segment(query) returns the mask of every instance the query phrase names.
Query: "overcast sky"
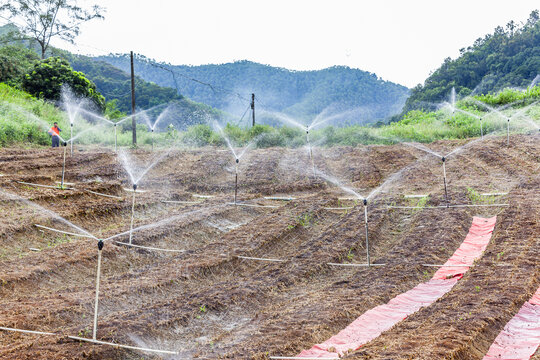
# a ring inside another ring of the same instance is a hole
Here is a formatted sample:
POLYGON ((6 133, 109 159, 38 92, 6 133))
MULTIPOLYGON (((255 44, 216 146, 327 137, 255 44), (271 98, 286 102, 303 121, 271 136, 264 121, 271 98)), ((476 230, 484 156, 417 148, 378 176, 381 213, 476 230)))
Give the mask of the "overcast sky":
POLYGON ((497 25, 504 25, 510 20, 525 21, 532 10, 540 7, 539 0, 460 0, 448 1, 426 0, 334 0, 330 1, 302 0, 193 0, 189 1, 169 0, 114 0, 110 1, 84 0, 88 3, 99 3, 107 9, 104 20, 95 20, 83 26, 76 47, 56 41, 55 45, 83 54, 97 54, 134 51, 155 59, 175 64, 193 64, 222 63, 245 59, 266 64, 298 70, 320 69, 334 65, 344 65, 372 72, 384 79, 412 87, 421 82, 449 56, 455 59, 459 54, 459 49, 470 45, 479 37, 492 32, 497 25))

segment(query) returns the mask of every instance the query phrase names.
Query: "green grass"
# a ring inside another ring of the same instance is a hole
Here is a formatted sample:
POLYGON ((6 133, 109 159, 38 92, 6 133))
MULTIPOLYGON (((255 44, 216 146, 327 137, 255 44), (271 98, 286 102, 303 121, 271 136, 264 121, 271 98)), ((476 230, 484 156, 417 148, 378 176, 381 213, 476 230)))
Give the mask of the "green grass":
MULTIPOLYGON (((510 116, 538 99, 540 95, 540 87, 536 87, 524 91, 506 90, 497 94, 480 96, 476 99, 492 105, 496 105, 523 100, 512 107, 503 110, 503 116, 487 112, 471 98, 458 102, 457 107, 476 116, 458 112, 452 114, 446 109, 431 112, 416 110, 410 111, 400 121, 380 126, 363 126, 357 125, 345 127, 328 126, 310 131, 311 143, 318 146, 355 146, 361 144, 390 144, 404 141, 429 142, 446 139, 463 139, 480 136, 480 121, 477 117, 482 117, 484 134, 496 131, 503 131, 507 128, 504 116, 510 116)), ((28 94, 0 82, 0 146, 27 145, 50 145, 50 138, 46 131, 56 121, 63 130, 61 134, 65 139, 69 139, 69 120, 66 113, 50 103, 34 98, 28 94)), ((306 134, 302 129, 285 126, 277 128, 267 125, 258 125, 247 128, 227 124, 223 130, 235 146, 244 146, 250 143, 259 148, 276 147, 298 147, 306 145, 306 134)), ((176 142, 193 147, 206 146, 225 146, 225 142, 219 134, 208 125, 195 125, 181 132, 173 128, 155 134, 155 143, 159 146, 176 142)), ((80 118, 75 120, 74 135, 86 131, 83 135, 76 139, 75 144, 94 144, 108 146, 114 146, 114 128, 109 124, 103 122, 96 126, 80 118)), ((118 126, 118 145, 124 147, 131 146, 132 137, 130 120, 118 126)), ((138 146, 151 147, 152 139, 145 124, 137 124, 138 146)), ((530 122, 540 120, 540 104, 535 104, 524 112, 530 122)), ((518 126, 513 131, 524 131, 528 127, 522 118, 517 118, 511 123, 518 126)))

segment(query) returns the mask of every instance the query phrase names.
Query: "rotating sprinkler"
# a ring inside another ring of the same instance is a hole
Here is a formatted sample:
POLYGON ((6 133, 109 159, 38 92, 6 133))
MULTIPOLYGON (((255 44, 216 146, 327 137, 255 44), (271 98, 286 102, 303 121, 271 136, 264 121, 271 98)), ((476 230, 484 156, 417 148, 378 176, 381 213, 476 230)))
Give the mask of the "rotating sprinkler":
POLYGON ((64 188, 65 170, 66 159, 67 143, 66 141, 63 141, 62 145, 64 146, 63 158, 62 173, 60 188, 62 189, 64 188))
POLYGON ((364 199, 363 202, 364 206, 365 224, 366 244, 367 265, 369 267, 371 267, 370 257, 369 248, 368 223, 367 206, 368 202, 367 199, 364 199))
POLYGON ((92 340, 96 340, 97 332, 98 311, 99 293, 100 281, 101 265, 102 251, 104 244, 103 240, 99 240, 97 244, 98 246, 98 259, 97 266, 96 285, 95 302, 94 311, 93 334, 92 340))
POLYGON ((447 188, 447 184, 446 171, 445 167, 446 157, 443 156, 441 159, 442 161, 443 173, 443 177, 445 194, 445 198, 446 206, 449 207, 449 202, 447 188))
MULTIPOLYGON (((74 138, 73 137, 73 125, 74 125, 72 121, 70 124, 70 139, 74 138)), ((70 144, 70 156, 73 156, 73 141, 71 141, 70 144)))
POLYGON ((135 182, 133 185, 132 208, 132 210, 130 226, 129 237, 129 244, 132 244, 132 236, 134 219, 135 201, 136 192, 137 188, 137 184, 135 182))
POLYGON ((117 151, 117 123, 114 123, 114 134, 115 138, 114 147, 116 153, 117 151))
POLYGON ((510 124, 510 118, 507 118, 507 146, 511 145, 509 143, 510 124))
POLYGON ((238 204, 237 203, 237 194, 238 176, 238 170, 239 158, 236 158, 235 163, 236 161, 235 170, 235 182, 234 199, 234 205, 238 204))
POLYGON ((314 178, 315 176, 315 168, 313 156, 312 147, 309 138, 309 127, 306 127, 306 138, 309 149, 309 154, 312 165, 313 172, 314 178))

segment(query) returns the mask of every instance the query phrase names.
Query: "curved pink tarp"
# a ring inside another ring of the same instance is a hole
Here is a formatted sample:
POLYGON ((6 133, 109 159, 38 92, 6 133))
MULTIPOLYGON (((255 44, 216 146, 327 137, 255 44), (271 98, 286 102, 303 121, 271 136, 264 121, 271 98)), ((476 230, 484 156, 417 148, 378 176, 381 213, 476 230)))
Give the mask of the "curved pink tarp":
POLYGON ((534 355, 540 344, 540 287, 535 294, 529 301, 525 302, 519 312, 506 324, 504 328, 499 334, 482 360, 528 360, 534 355))
POLYGON ((356 350, 363 345, 372 340, 421 308, 430 305, 450 290, 470 267, 476 259, 480 258, 490 240, 496 221, 496 217, 486 219, 484 218, 474 217, 470 230, 464 241, 448 261, 434 275, 430 281, 418 285, 414 288, 397 296, 386 304, 378 306, 366 312, 337 334, 326 341, 300 353, 297 358, 307 358, 334 359, 350 350, 356 350))

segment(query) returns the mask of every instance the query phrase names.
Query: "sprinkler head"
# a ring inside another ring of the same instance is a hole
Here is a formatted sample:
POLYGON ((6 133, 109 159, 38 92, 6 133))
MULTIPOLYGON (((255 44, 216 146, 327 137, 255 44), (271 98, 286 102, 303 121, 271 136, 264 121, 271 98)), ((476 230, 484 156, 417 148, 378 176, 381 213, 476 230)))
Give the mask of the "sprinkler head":
POLYGON ((114 123, 114 127, 118 126, 117 125, 117 123, 114 123))
POLYGON ((446 158, 445 157, 441 157, 443 158, 441 159, 443 163, 445 162, 446 158))
POLYGON ((236 163, 238 164, 239 163, 239 159, 237 157, 236 159, 236 163))
POLYGON ((133 190, 136 191, 137 187, 137 186, 136 182, 134 185, 133 183, 133 190))
POLYGON ((368 201, 366 200, 368 199, 364 199, 363 202, 364 206, 367 206, 368 201))
POLYGON ((73 123, 70 123, 70 126, 73 127, 73 123))
POLYGON ((65 141, 63 141, 63 146, 67 146, 67 142, 65 141))
POLYGON ((309 134, 309 130, 310 129, 306 128, 306 134, 309 134))
POLYGON ((151 132, 154 132, 154 129, 152 127, 151 132))
POLYGON ((99 240, 98 243, 98 249, 100 252, 103 248, 104 244, 103 240, 99 240))

